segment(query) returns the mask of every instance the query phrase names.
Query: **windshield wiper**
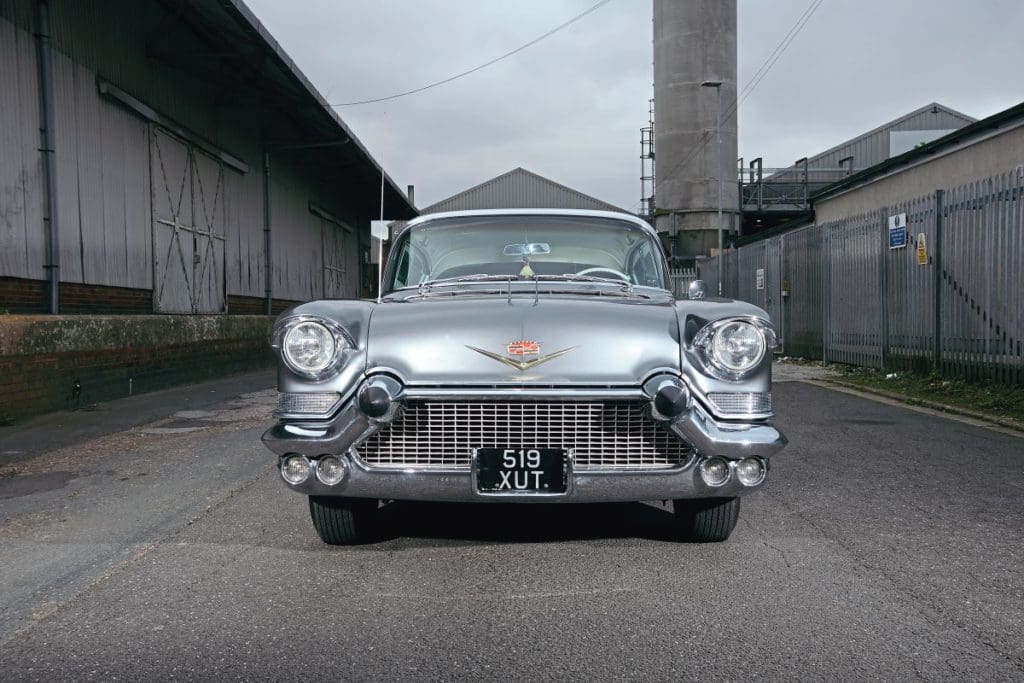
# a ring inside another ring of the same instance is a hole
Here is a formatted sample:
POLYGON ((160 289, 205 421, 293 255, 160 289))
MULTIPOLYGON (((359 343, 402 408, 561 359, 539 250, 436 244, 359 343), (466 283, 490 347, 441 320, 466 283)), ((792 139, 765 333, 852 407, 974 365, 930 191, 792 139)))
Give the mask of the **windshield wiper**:
POLYGON ((538 275, 534 277, 539 280, 554 281, 577 282, 588 282, 612 284, 620 286, 625 293, 633 294, 633 284, 629 282, 616 278, 609 278, 594 276, 568 273, 559 275, 538 275))
POLYGON ((433 287, 441 285, 448 285, 469 282, 498 281, 503 281, 510 282, 518 280, 518 276, 514 275, 499 275, 479 273, 469 275, 429 280, 420 283, 418 287, 420 296, 428 293, 433 287))

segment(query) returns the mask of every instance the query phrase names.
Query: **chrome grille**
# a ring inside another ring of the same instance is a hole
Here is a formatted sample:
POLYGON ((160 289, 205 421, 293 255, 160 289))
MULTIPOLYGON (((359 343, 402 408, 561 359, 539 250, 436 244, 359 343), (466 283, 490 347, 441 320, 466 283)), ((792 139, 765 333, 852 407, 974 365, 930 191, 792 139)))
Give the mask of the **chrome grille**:
POLYGON ((295 414, 326 415, 332 412, 341 397, 339 393, 278 393, 278 414, 295 414))
POLYGON ((574 450, 576 469, 665 468, 686 462, 693 452, 689 446, 645 416, 643 403, 634 401, 579 402, 485 402, 420 400, 410 402, 402 418, 382 429, 356 448, 358 454, 367 465, 380 467, 469 468, 472 449, 515 447, 557 448, 574 450))
POLYGON ((709 392, 707 397, 719 414, 755 414, 770 413, 772 409, 771 393, 765 392, 709 392))

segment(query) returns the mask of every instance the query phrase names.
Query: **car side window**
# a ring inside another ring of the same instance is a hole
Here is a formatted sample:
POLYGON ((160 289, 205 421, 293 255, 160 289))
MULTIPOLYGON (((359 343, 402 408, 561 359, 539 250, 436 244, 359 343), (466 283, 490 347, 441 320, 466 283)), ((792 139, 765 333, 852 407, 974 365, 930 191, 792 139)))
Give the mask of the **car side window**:
POLYGON ((659 276, 660 272, 649 240, 634 249, 630 257, 630 265, 629 269, 634 279, 635 284, 642 286, 659 287, 663 286, 659 276))
POLYGON ((394 287, 405 287, 408 280, 409 268, 409 253, 408 240, 405 240, 402 244, 401 250, 395 264, 394 283, 394 287))

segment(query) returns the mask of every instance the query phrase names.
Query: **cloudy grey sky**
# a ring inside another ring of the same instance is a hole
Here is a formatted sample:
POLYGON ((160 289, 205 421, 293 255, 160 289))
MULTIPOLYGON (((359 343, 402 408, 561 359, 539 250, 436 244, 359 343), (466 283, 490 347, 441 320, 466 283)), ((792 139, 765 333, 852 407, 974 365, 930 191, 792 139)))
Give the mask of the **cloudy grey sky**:
MULTIPOLYGON (((393 101, 337 109, 399 185, 415 184, 419 207, 430 204, 515 167, 523 167, 632 211, 640 199, 639 129, 646 124, 652 88, 652 0, 613 0, 578 22, 517 55, 453 83, 393 101)), ((785 166, 935 100, 979 119, 1023 101, 1024 4, 1018 0, 827 0, 739 110, 739 156, 765 158, 765 166, 785 166)), ((329 102, 351 102, 411 89, 469 69, 523 44, 592 6, 597 0, 294 0, 245 0, 329 102)), ((739 0, 739 83, 741 90, 809 5, 811 0, 739 0)))

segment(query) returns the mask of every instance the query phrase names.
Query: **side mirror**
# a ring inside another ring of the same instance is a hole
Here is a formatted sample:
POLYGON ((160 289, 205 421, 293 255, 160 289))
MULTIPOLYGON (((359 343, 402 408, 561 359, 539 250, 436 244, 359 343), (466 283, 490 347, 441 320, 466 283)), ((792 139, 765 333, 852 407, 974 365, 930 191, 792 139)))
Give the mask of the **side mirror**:
POLYGON ((691 282, 688 287, 688 299, 703 299, 706 295, 706 287, 703 280, 698 279, 691 282))

